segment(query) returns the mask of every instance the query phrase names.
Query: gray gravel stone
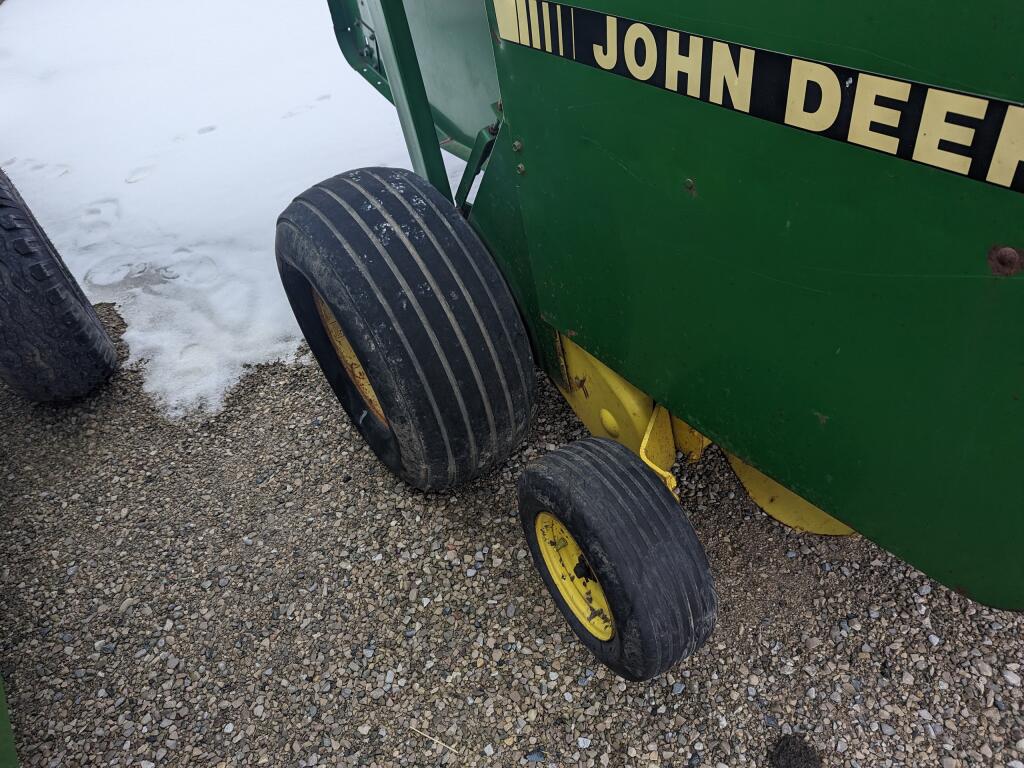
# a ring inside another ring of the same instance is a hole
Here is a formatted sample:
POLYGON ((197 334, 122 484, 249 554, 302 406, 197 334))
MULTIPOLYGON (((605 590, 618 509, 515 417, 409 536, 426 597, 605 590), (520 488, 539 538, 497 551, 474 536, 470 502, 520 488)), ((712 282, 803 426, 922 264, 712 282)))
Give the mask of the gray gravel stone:
POLYGON ((125 368, 97 397, 61 408, 30 406, 0 388, 0 506, 7 531, 0 541, 0 657, 22 766, 487 766, 499 764, 763 767, 776 738, 787 734, 813 745, 828 766, 879 768, 988 765, 1024 768, 1024 692, 1020 686, 1024 625, 1020 616, 975 605, 858 537, 832 539, 800 534, 769 519, 749 501, 720 451, 710 450, 699 464, 678 466, 681 502, 708 550, 722 605, 711 643, 659 680, 628 684, 594 664, 549 600, 524 545, 516 513, 514 481, 526 462, 584 433, 550 384, 542 383, 532 435, 506 466, 462 489, 437 495, 414 492, 386 472, 356 435, 315 366, 270 365, 253 368, 217 415, 167 422, 146 399, 137 368, 125 368))

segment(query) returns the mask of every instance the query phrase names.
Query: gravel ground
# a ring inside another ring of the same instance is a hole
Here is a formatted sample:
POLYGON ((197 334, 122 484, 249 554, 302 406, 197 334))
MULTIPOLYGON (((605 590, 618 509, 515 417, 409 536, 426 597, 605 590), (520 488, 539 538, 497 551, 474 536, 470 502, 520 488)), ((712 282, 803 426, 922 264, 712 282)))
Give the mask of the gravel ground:
MULTIPOLYGON (((721 599, 720 622, 709 646, 652 684, 625 684, 597 666, 568 632, 530 563, 516 516, 514 479, 526 461, 583 433, 552 387, 543 385, 531 440, 502 471, 454 494, 430 495, 412 491, 387 474, 363 445, 313 366, 274 365, 252 369, 218 416, 170 424, 146 400, 138 370, 124 370, 99 396, 70 408, 31 406, 0 389, 0 506, 6 535, 2 538, 0 656, 22 763, 28 766, 598 765, 745 766, 1008 766, 1024 768, 1024 619, 972 604, 859 538, 827 539, 797 534, 766 517, 749 501, 717 450, 682 475, 683 502, 709 552, 721 599)), ((102 310, 108 325, 120 322, 108 307, 102 310)))

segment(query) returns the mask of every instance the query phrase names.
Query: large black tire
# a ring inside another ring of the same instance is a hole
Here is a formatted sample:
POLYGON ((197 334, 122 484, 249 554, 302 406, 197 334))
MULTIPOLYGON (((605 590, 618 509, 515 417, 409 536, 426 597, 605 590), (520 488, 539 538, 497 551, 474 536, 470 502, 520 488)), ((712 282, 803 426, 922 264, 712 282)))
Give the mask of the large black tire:
POLYGON ((381 460, 402 479, 420 490, 440 490, 467 482, 506 459, 528 432, 535 386, 533 362, 525 327, 499 269, 471 227, 430 184, 409 171, 372 167, 341 174, 305 191, 282 214, 278 222, 276 252, 281 278, 299 324, 320 367, 352 421, 381 460))
POLYGON ((674 496, 640 458, 622 445, 603 438, 587 438, 547 454, 527 467, 518 482, 520 518, 533 558, 545 584, 572 630, 596 657, 620 676, 636 682, 660 675, 699 648, 712 633, 717 613, 717 595, 704 549, 674 496), (567 604, 541 551, 537 521, 542 512, 555 517, 565 528, 582 554, 574 574, 561 580, 588 579, 598 584, 609 604, 614 632, 608 640, 594 636, 567 604))
POLYGON ((50 241, 7 176, 0 170, 0 380, 28 399, 41 402, 69 400, 86 395, 109 378, 118 365, 115 347, 96 314, 50 241))

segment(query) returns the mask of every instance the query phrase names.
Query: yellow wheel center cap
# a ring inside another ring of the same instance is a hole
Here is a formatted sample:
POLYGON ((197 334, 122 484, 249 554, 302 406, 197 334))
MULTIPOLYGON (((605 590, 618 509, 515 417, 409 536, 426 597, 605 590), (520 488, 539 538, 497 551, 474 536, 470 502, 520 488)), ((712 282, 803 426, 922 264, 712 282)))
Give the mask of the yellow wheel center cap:
POLYGON ((330 308, 315 289, 313 295, 318 314, 336 353, 351 382, 356 388, 369 411, 383 424, 387 424, 383 409, 366 373, 351 344, 345 335, 330 308))
POLYGON ((578 544, 561 521, 546 511, 536 516, 535 527, 538 544, 545 566, 562 598, 585 629, 600 641, 609 641, 615 632, 611 610, 605 594, 578 544))

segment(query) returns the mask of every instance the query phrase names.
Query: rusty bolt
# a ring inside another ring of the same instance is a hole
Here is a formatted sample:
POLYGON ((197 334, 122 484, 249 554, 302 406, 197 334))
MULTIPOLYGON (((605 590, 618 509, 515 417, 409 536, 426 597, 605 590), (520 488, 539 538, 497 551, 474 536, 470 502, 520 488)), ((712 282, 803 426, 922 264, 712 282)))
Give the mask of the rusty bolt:
POLYGON ((520 152, 523 148, 523 144, 521 140, 515 140, 512 144, 512 148, 514 152, 520 152))
POLYGON ((516 166, 516 172, 521 175, 522 175, 526 173, 526 169, 524 164, 521 163, 516 166))
POLYGON ((1024 271, 1024 253, 1015 248, 1007 246, 995 246, 988 252, 988 265, 993 275, 1007 277, 1012 276, 1024 271))

